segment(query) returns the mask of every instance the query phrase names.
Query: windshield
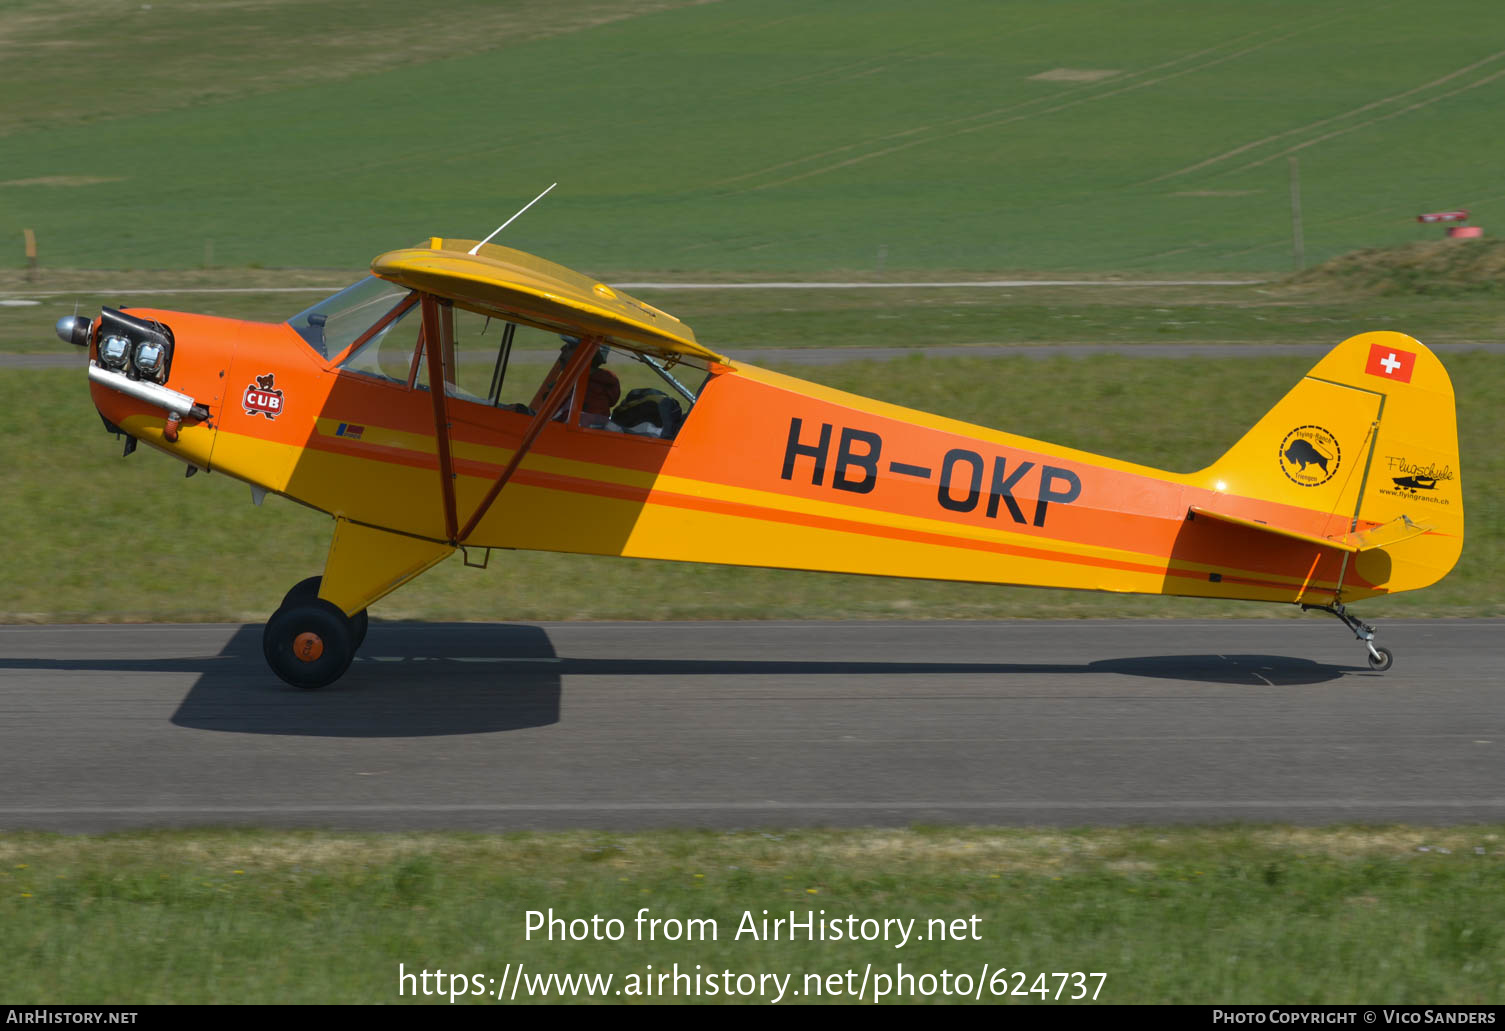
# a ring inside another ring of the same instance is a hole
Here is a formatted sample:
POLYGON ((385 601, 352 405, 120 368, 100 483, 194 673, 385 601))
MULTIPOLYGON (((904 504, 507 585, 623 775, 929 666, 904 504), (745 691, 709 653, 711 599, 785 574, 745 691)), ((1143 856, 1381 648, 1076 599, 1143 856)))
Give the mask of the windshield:
POLYGON ((375 277, 368 277, 290 318, 288 322, 314 350, 326 359, 341 353, 403 297, 408 291, 375 277))

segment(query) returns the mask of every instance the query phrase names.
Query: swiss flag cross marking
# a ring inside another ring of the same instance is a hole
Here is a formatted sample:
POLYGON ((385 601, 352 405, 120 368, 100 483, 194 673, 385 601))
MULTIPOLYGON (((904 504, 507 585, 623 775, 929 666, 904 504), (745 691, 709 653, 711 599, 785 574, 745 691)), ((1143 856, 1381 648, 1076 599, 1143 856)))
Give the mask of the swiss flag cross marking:
POLYGON ((1379 344, 1372 344, 1365 369, 1366 373, 1402 383, 1409 383, 1412 377, 1416 360, 1415 353, 1379 344))

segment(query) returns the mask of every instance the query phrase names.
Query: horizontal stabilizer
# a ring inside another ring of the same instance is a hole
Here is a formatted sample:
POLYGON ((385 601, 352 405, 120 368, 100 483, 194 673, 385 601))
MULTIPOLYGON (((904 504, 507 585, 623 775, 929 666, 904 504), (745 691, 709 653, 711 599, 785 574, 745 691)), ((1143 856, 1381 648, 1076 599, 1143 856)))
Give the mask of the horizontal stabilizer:
MULTIPOLYGON (((1322 547, 1350 553, 1357 552, 1367 545, 1346 540, 1335 540, 1271 525, 1261 521, 1242 518, 1214 511, 1198 506, 1190 506, 1188 514, 1190 518, 1206 518, 1286 538, 1305 542, 1322 547)), ((1357 537, 1362 535, 1354 534, 1349 537, 1357 537)))

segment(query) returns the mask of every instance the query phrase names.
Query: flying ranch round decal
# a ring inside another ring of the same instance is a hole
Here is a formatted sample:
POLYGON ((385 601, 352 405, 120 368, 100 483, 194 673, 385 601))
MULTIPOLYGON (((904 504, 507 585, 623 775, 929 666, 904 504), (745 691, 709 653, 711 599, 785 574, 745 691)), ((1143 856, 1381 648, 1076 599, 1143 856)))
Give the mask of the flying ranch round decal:
POLYGON ((1280 447, 1279 460, 1284 474, 1296 484, 1307 487, 1316 487, 1328 482, 1336 473, 1341 463, 1341 452, 1337 440, 1330 432, 1316 425, 1305 425, 1292 430, 1285 438, 1280 447))

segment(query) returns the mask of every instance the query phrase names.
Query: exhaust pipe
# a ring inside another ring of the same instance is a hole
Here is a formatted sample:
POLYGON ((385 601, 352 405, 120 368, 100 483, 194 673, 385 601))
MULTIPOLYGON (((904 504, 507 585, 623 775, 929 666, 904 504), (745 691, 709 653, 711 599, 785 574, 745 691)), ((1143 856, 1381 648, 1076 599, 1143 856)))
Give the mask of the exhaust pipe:
POLYGON ((160 408, 179 418, 207 419, 209 414, 207 407, 197 403, 194 398, 157 384, 139 380, 132 380, 122 374, 108 370, 92 362, 87 370, 90 381, 160 408))

